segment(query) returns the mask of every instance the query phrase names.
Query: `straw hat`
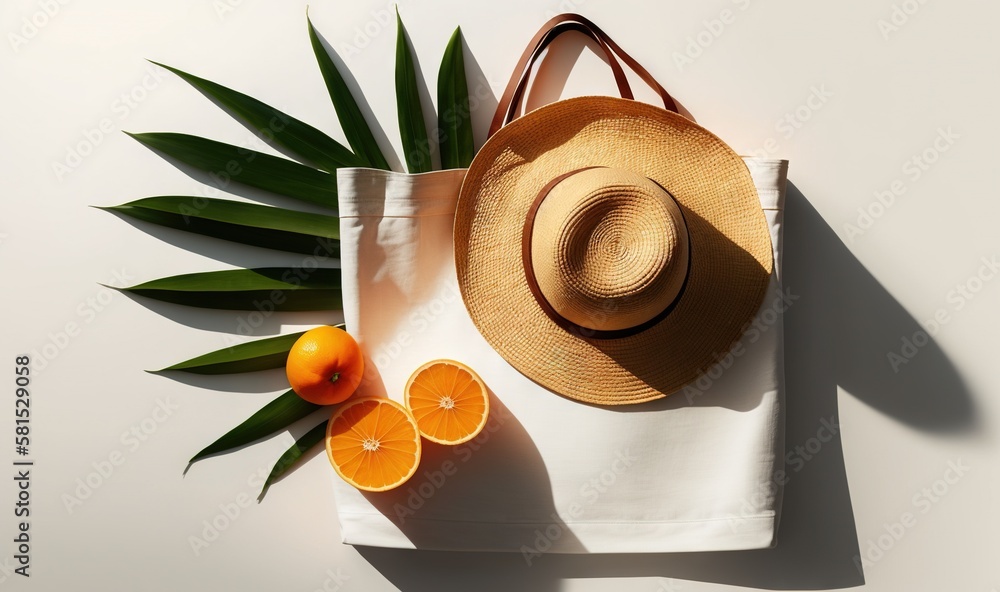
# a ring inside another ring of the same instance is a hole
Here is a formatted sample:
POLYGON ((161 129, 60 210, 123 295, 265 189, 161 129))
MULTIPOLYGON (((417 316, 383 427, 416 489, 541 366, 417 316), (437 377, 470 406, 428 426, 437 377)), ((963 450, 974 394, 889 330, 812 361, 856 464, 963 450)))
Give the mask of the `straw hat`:
POLYGON ((500 129, 477 154, 463 183, 455 218, 455 251, 459 285, 470 316, 483 336, 511 365, 532 380, 561 395, 590 403, 610 405, 639 403, 670 395, 705 371, 734 344, 762 303, 772 269, 772 247, 768 228, 750 173, 741 158, 716 136, 682 116, 638 101, 606 97, 580 97, 543 106, 500 129))

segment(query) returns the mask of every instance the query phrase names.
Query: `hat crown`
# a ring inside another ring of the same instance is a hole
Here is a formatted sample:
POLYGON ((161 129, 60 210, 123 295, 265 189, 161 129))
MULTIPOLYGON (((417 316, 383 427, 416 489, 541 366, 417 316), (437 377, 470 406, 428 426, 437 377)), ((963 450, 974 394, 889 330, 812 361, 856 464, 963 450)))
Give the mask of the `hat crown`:
POLYGON ((556 313, 576 325, 598 331, 617 331, 639 326, 655 318, 667 309, 680 294, 688 269, 688 234, 680 208, 669 193, 658 184, 632 171, 610 168, 593 168, 574 173, 558 182, 542 197, 534 217, 531 239, 531 265, 541 294, 556 313))

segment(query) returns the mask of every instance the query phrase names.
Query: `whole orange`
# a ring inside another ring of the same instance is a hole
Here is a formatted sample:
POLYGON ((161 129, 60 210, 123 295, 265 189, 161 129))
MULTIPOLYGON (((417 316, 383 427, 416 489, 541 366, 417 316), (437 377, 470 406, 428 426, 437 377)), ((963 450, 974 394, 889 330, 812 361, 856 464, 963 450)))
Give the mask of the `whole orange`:
POLYGON ((364 360, 359 346, 352 336, 342 329, 330 326, 321 326, 305 332, 294 344, 289 352, 286 364, 286 375, 293 390, 304 400, 320 405, 329 405, 342 402, 353 394, 361 382, 364 370, 364 360))

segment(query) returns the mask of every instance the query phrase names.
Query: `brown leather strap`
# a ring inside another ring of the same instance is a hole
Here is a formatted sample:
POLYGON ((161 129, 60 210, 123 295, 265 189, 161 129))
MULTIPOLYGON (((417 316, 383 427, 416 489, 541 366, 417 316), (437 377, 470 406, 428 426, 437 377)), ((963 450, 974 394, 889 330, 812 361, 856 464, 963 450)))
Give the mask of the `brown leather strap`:
MULTIPOLYGON (((533 269, 531 247, 535 219, 540 206, 550 191, 559 183, 570 176, 587 170, 602 167, 590 166, 569 171, 558 176, 548 182, 541 190, 532 203, 528 210, 522 232, 522 264, 529 289, 539 306, 548 317, 562 329, 576 336, 587 339, 598 339, 602 340, 623 338, 638 334, 652 327, 662 321, 675 309, 685 292, 690 274, 691 248, 689 243, 688 250, 687 272, 680 288, 673 301, 662 311, 650 319, 636 326, 614 330, 597 330, 581 326, 565 318, 554 309, 542 292, 533 269)), ((683 210, 680 215, 684 220, 683 210)))
POLYGON ((563 14, 552 18, 538 31, 528 44, 515 66, 511 77, 499 101, 488 135, 489 138, 501 127, 514 118, 513 113, 519 105, 533 65, 545 48, 558 36, 569 31, 576 31, 588 36, 600 46, 612 70, 622 98, 634 98, 624 71, 610 48, 599 35, 587 26, 572 19, 573 15, 563 14))
POLYGON ((593 29, 614 51, 624 63, 655 91, 660 97, 666 110, 677 113, 678 109, 674 100, 662 85, 653 77, 651 73, 647 70, 626 52, 601 29, 595 24, 581 15, 571 15, 577 20, 593 29))
POLYGON ((626 78, 611 50, 643 80, 660 95, 666 109, 674 112, 678 111, 676 104, 670 95, 655 79, 650 73, 628 54, 595 24, 581 15, 570 13, 565 13, 552 18, 542 26, 529 43, 514 69, 512 76, 500 100, 488 133, 488 137, 514 118, 529 77, 531 67, 542 51, 555 37, 569 30, 574 30, 586 34, 601 46, 614 72, 621 96, 629 99, 633 97, 626 78))
POLYGON ((519 107, 526 90, 535 63, 540 57, 542 53, 556 37, 569 30, 580 32, 595 41, 601 48, 612 70, 621 97, 627 99, 635 99, 625 73, 612 50, 599 36, 586 26, 575 22, 565 22, 557 25, 546 35, 533 52, 515 89, 501 127, 516 118, 519 107))

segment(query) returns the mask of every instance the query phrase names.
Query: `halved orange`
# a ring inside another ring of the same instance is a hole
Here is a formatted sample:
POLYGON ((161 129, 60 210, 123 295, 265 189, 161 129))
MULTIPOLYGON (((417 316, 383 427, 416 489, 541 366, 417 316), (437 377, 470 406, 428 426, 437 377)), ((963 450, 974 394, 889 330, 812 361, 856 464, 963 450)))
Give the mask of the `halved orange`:
POLYGON ((468 366, 452 360, 434 360, 423 365, 412 374, 406 385, 404 393, 406 406, 412 413, 422 436, 436 443, 454 445, 469 441, 477 436, 486 424, 489 412, 489 394, 480 377, 468 366))
POLYGON ((346 481, 358 489, 375 492, 390 490, 406 482, 417 470, 421 454, 421 442, 417 424, 408 410, 399 403, 383 397, 363 397, 346 403, 335 411, 328 423, 326 438, 327 454, 336 472, 346 481))

